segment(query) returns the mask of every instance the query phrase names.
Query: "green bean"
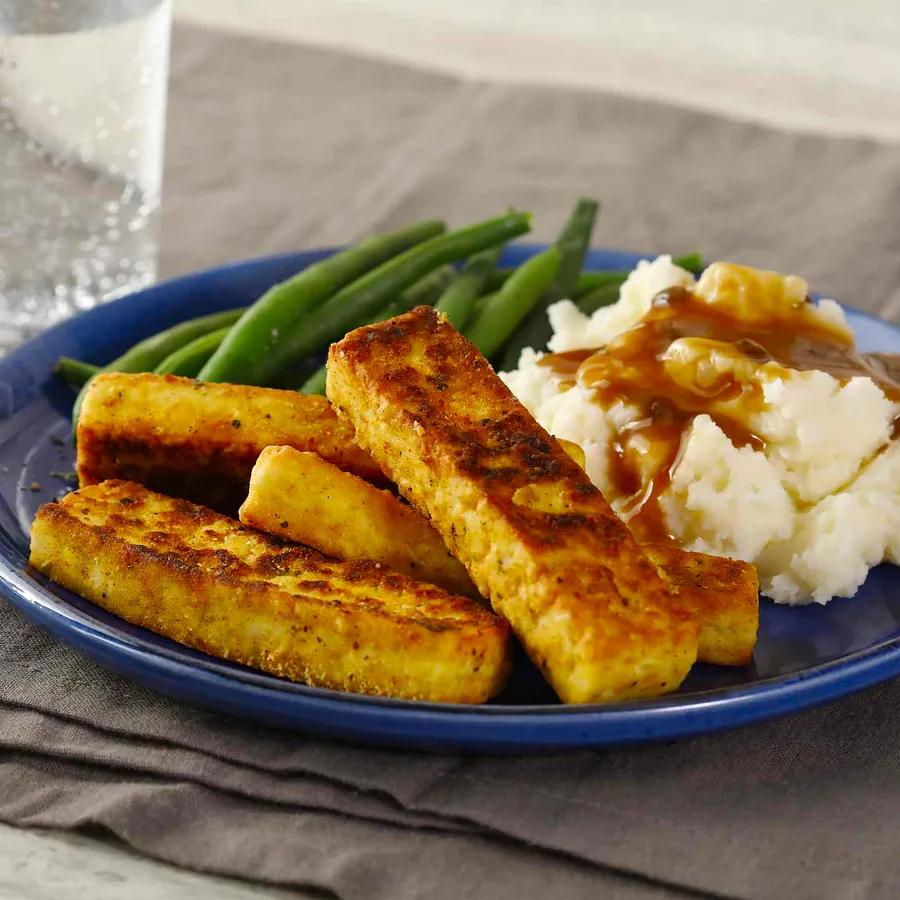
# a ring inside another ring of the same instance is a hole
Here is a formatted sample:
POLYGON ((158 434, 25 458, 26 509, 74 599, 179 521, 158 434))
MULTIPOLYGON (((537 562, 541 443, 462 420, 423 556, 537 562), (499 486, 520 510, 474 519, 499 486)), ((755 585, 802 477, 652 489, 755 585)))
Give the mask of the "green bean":
POLYGON ((599 308, 613 304, 618 300, 621 284, 611 283, 613 284, 603 284, 591 291, 578 298, 574 301, 576 305, 582 313, 589 316, 599 308))
MULTIPOLYGON (((590 290, 602 283, 607 283, 611 280, 623 279, 628 275, 628 270, 605 270, 601 271, 584 271, 578 277, 574 294, 577 296, 590 290)), ((516 269, 503 266, 494 270, 487 279, 483 289, 492 292, 499 290, 516 269)))
POLYGON ((574 208, 556 243, 561 255, 561 262, 557 273, 546 293, 560 299, 570 296, 575 288, 589 247, 594 225, 599 209, 599 202, 583 197, 578 199, 574 208))
POLYGON ((200 380, 265 385, 295 354, 281 351, 284 346, 291 348, 291 341, 304 333, 307 317, 344 287, 393 257, 443 232, 445 227, 442 222, 435 220, 420 223, 392 233, 374 236, 308 267, 292 278, 274 286, 253 304, 199 373, 200 380))
POLYGON ((476 252, 498 245, 528 230, 531 218, 526 214, 511 213, 504 216, 435 237, 385 263, 344 288, 303 321, 300 327, 283 336, 283 340, 271 349, 270 360, 272 371, 277 371, 341 338, 355 323, 368 320, 393 297, 442 264, 465 258, 476 252))
POLYGON ((53 371, 59 375, 72 387, 79 388, 100 371, 100 367, 69 357, 63 356, 58 359, 53 371))
MULTIPOLYGON (((578 286, 572 298, 584 313, 587 307, 592 307, 591 311, 615 301, 618 297, 618 290, 627 278, 630 272, 622 270, 608 270, 610 271, 581 273, 578 286), (598 301, 588 301, 584 306, 580 300, 596 292, 598 293, 598 301), (609 301, 609 296, 613 296, 613 301, 609 301), (607 289, 615 289, 612 293, 607 289)), ((703 271, 704 265, 702 256, 697 252, 673 259, 675 265, 696 275, 703 271)))
MULTIPOLYGON (((390 303, 377 315, 368 321, 358 323, 355 327, 387 320, 403 313, 419 305, 432 305, 443 293, 447 287, 454 279, 455 271, 452 266, 447 265, 440 268, 422 278, 403 293, 400 298, 390 303)), ((299 389, 301 393, 314 394, 325 394, 326 380, 326 366, 323 365, 305 380, 299 389)))
MULTIPOLYGON (((195 378, 231 330, 230 328, 223 328, 218 331, 213 331, 200 337, 166 357, 154 370, 158 375, 181 375, 187 378, 195 378)), ((453 279, 454 273, 453 266, 442 266, 409 288, 407 304, 401 312, 423 303, 431 305, 453 279)))
POLYGON ((463 329, 471 316, 474 303, 481 293, 486 279, 494 268, 501 252, 502 248, 498 247, 472 256, 436 303, 436 309, 445 314, 452 325, 459 330, 463 329))
MULTIPOLYGON (((630 270, 608 270, 604 271, 596 271, 584 272, 579 276, 577 285, 571 299, 575 300, 599 288, 611 285, 620 286, 630 274, 630 270)), ((698 252, 673 259, 674 264, 696 275, 700 273, 704 267, 702 256, 698 252)))
MULTIPOLYGON (((234 324, 244 312, 244 307, 211 314, 184 321, 152 335, 134 345, 123 354, 101 368, 100 372, 115 372, 136 373, 153 371, 164 359, 176 350, 205 334, 234 324)), ((75 429, 83 400, 90 381, 83 385, 74 403, 72 417, 73 430, 75 429)))
MULTIPOLYGON (((630 270, 604 270, 600 271, 582 271, 578 277, 573 296, 577 297, 601 285, 613 282, 621 282, 626 278, 630 270)), ((494 270, 486 281, 485 290, 495 291, 500 288, 515 270, 510 268, 500 268, 494 270)))
MULTIPOLYGON (((311 375, 299 389, 301 393, 326 395, 327 364, 324 364, 311 375)), ((384 310, 367 324, 372 324, 389 319, 408 311, 408 307, 404 306, 399 300, 387 305, 384 310)))
POLYGON ((630 272, 624 270, 609 270, 605 271, 599 271, 583 272, 579 278, 571 299, 576 299, 598 288, 612 284, 617 286, 624 282, 630 272))
POLYGON ((122 355, 103 367, 103 371, 134 373, 151 371, 171 353, 198 337, 231 325, 238 321, 244 312, 244 307, 211 314, 181 322, 165 330, 152 335, 136 344, 122 355))
POLYGON ((485 280, 482 289, 484 292, 493 293, 500 289, 516 269, 509 267, 498 267, 491 272, 485 280))
POLYGON ((511 336, 504 350, 500 365, 505 370, 513 369, 517 365, 522 349, 526 347, 545 348, 552 335, 552 331, 547 314, 547 307, 563 298, 572 296, 587 253, 599 205, 596 201, 586 198, 580 197, 554 245, 559 249, 561 261, 556 275, 539 301, 511 336))
MULTIPOLYGON (((453 281, 456 276, 456 272, 452 265, 447 264, 439 267, 420 279, 404 291, 397 300, 391 302, 388 306, 397 306, 402 313, 420 305, 434 305, 453 281)), ((381 321, 392 316, 385 316, 381 318, 362 320, 352 327, 357 327, 377 321, 381 321)))
POLYGON ((675 265, 688 271, 695 275, 700 275, 705 266, 701 253, 694 252, 680 257, 676 257, 673 261, 675 265))
MULTIPOLYGON (((600 286, 615 282, 620 283, 626 279, 631 270, 621 269, 617 270, 584 271, 579 274, 572 300, 600 286)), ((704 264, 702 256, 695 252, 672 260, 675 264, 697 275, 703 270, 704 264)), ((484 288, 487 292, 499 290, 515 269, 504 267, 494 270, 487 279, 484 288)))
POLYGON ((562 260, 562 254, 558 247, 553 246, 526 261, 484 307, 478 318, 473 321, 465 331, 466 337, 476 345, 487 358, 493 356, 515 330, 521 321, 538 302, 556 275, 562 260))
POLYGON ((481 314, 486 306, 493 301, 493 299, 499 291, 495 291, 490 293, 484 294, 476 299, 473 304, 469 319, 469 324, 475 321, 481 314))
POLYGON ((169 374, 192 378, 196 377, 206 362, 213 354, 231 330, 230 326, 201 336, 175 351, 163 360, 153 371, 157 374, 169 374))
POLYGON ((299 392, 306 394, 313 394, 326 395, 327 366, 324 364, 306 379, 299 389, 299 392))
MULTIPOLYGON (((606 306, 617 301, 621 286, 630 274, 629 270, 608 270, 602 271, 583 272, 578 278, 576 287, 571 296, 581 311, 589 315, 602 306, 606 306)), ((501 369, 510 370, 516 366, 523 347, 528 346, 543 350, 549 341, 551 330, 546 310, 542 310, 543 323, 539 329, 536 325, 533 332, 521 335, 521 340, 516 341, 516 335, 509 341, 501 361, 501 369)), ((675 265, 696 274, 703 270, 703 260, 699 253, 694 253, 674 259, 675 265)))

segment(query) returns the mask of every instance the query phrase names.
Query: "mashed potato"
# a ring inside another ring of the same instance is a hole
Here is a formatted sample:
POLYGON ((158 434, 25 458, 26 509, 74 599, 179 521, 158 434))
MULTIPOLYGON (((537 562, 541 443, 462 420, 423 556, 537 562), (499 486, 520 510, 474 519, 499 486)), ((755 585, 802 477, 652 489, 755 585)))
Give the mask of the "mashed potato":
MULTIPOLYGON (((748 425, 764 447, 736 446, 715 420, 716 412, 727 411, 728 401, 711 400, 709 413, 691 417, 667 486, 657 499, 669 531, 685 548, 746 560, 757 565, 763 593, 780 603, 801 604, 855 594, 871 567, 884 560, 900 563, 900 442, 890 439, 900 405, 867 377, 839 379, 823 371, 789 369, 775 362, 752 362, 711 340, 689 337, 672 340, 663 362, 673 379, 688 378, 696 382, 725 375, 758 390, 761 401, 749 416, 748 425)), ((805 305, 806 285, 801 279, 754 272, 754 277, 780 279, 753 296, 731 277, 732 270, 722 263, 710 267, 698 282, 666 256, 639 263, 622 287, 619 302, 585 317, 570 300, 555 304, 549 311, 553 334, 549 349, 558 352, 605 346, 645 317, 657 292, 674 287, 688 288, 705 302, 728 307, 744 321, 776 313, 758 302, 765 295, 836 332, 852 337, 841 307, 831 299, 805 305)), ((622 516, 628 518, 627 502, 609 473, 610 445, 643 412, 626 397, 599 404, 593 391, 579 384, 563 388, 553 368, 539 364, 542 355, 526 349, 516 370, 500 376, 549 432, 582 446, 588 475, 622 516)), ((631 449, 646 480, 662 465, 651 445, 636 441, 631 449)))

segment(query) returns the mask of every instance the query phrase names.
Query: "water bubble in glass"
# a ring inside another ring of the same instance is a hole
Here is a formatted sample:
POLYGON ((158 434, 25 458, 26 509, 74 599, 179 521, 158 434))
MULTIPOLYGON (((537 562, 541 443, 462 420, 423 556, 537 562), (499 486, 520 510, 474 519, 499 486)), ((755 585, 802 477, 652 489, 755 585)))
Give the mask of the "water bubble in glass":
POLYGON ((155 279, 171 8, 168 0, 0 0, 0 311, 0 351, 75 312, 140 288, 155 279))

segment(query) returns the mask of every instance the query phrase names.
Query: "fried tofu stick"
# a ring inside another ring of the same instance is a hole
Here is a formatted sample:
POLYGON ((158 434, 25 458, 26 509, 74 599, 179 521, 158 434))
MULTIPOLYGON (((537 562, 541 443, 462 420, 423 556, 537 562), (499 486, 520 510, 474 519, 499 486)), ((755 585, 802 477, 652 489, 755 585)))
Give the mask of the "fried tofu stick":
POLYGON ((268 445, 285 445, 314 452, 343 469, 383 484, 383 475, 373 461, 354 444, 350 427, 338 420, 325 398, 288 391, 215 383, 204 383, 174 376, 108 373, 94 378, 84 400, 77 428, 77 473, 82 486, 113 478, 133 480, 161 492, 199 502, 233 515, 246 495, 251 470, 261 451, 268 445))
POLYGON ((585 455, 580 445, 576 443, 560 438, 556 438, 558 442, 567 455, 575 461, 583 471, 585 468, 585 455))
POLYGON ((565 703, 590 703, 654 696, 677 688, 697 656, 697 625, 677 604, 659 572, 581 469, 535 421, 500 380, 480 353, 431 308, 420 307, 408 314, 352 332, 329 350, 327 393, 337 411, 353 423, 357 439, 420 512, 426 515, 498 613, 508 620, 530 656, 565 703))
POLYGON ((699 624, 698 660, 707 663, 732 666, 746 665, 751 661, 757 637, 759 614, 759 583, 755 566, 742 561, 682 550, 676 546, 665 544, 642 544, 643 549, 658 566, 675 591, 678 599, 699 624))
MULTIPOLYGON (((757 637, 759 613, 759 583, 755 566, 746 562, 683 550, 672 544, 641 544, 644 550, 656 564, 686 609, 696 620, 700 628, 698 643, 698 661, 718 665, 741 666, 751 662, 757 637)), ((565 452, 584 469, 584 453, 579 445, 558 439, 565 452)))
POLYGON ((463 565, 452 557, 440 537, 414 508, 402 502, 394 495, 334 466, 315 454, 273 445, 262 452, 252 471, 248 496, 240 510, 239 517, 244 524, 311 547, 337 559, 367 559, 376 561, 416 579, 440 586, 453 593, 480 598, 463 565))
MULTIPOLYGON (((239 513, 243 524, 308 545, 338 559, 373 559, 414 577, 463 595, 479 597, 463 566, 449 554, 441 538, 415 509, 401 502, 391 494, 340 470, 315 455, 272 446, 263 451, 252 473, 249 495, 239 513)), ((697 661, 720 665, 741 666, 751 662, 758 626, 758 580, 755 568, 746 562, 686 551, 669 544, 642 544, 642 548, 667 579, 681 606, 700 626, 697 661)), ((578 461, 571 447, 560 441, 564 451, 578 461)))
POLYGON ((367 694, 444 702, 479 703, 500 690, 509 668, 508 626, 478 603, 409 579, 376 563, 332 561, 307 548, 285 544, 198 505, 156 494, 133 482, 109 481, 77 491, 39 509, 32 531, 30 564, 44 575, 128 621, 208 653, 307 684, 367 694))

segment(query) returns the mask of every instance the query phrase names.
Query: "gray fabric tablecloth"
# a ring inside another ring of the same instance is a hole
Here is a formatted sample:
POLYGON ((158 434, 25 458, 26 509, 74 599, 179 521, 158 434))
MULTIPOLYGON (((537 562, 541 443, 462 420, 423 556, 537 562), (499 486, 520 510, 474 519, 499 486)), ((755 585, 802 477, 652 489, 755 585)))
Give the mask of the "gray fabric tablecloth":
MULTIPOLYGON (((315 896, 349 898, 563 897, 651 898, 677 896, 878 898, 895 896, 900 875, 900 684, 896 681, 822 708, 758 727, 671 744, 529 758, 428 755, 333 743, 250 725, 177 704, 121 680, 45 636, 5 604, 0 606, 0 819, 17 824, 105 831, 149 854, 190 867, 301 888, 315 896)), ((578 193, 600 195, 605 203, 598 242, 639 250, 692 250, 804 274, 819 289, 881 314, 900 316, 900 148, 864 141, 801 136, 646 102, 572 91, 471 83, 323 51, 180 28, 174 44, 163 242, 163 273, 170 274, 240 257, 349 240, 375 229, 438 213, 460 223, 514 205, 534 210, 537 239, 551 237, 578 193)))

